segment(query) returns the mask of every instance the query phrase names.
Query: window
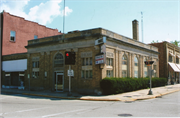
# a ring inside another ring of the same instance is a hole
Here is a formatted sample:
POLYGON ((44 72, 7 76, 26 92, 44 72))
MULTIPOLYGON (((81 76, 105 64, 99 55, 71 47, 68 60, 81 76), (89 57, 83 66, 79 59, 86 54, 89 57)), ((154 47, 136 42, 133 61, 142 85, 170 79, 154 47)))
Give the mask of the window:
POLYGON ((89 65, 92 65, 92 58, 93 57, 89 58, 89 65))
POLYGON ((122 58, 122 63, 123 65, 127 65, 127 56, 124 54, 122 58))
POLYGON ((85 78, 85 71, 83 69, 81 72, 81 78, 85 78))
POLYGON ((16 32, 14 31, 10 31, 10 41, 15 41, 16 37, 16 32))
POLYGON ((113 70, 108 70, 106 71, 107 77, 113 77, 113 70))
MULTIPOLYGON (((144 77, 147 77, 148 75, 148 68, 146 64, 144 64, 144 77)), ((146 57, 144 60, 145 61, 147 61, 146 57)))
POLYGON ((39 61, 33 61, 33 68, 39 68, 39 61))
POLYGON ((88 62, 88 58, 86 58, 86 65, 90 64, 88 62))
POLYGON ((134 66, 138 66, 138 60, 136 56, 134 59, 134 66))
POLYGON ((64 63, 63 55, 59 53, 57 54, 56 55, 54 59, 54 67, 63 67, 64 63))
POLYGON ((81 78, 88 79, 88 78, 92 78, 92 70, 82 70, 81 73, 81 78))
POLYGON ((106 58, 106 65, 109 66, 113 66, 113 58, 106 58))
POLYGON ((157 65, 153 65, 153 70, 155 70, 154 73, 154 77, 156 77, 157 71, 157 65))
POLYGON ((169 56, 169 62, 172 62, 173 60, 172 56, 170 54, 169 56))
POLYGON ((38 78, 39 76, 39 72, 37 71, 38 72, 35 71, 33 72, 32 73, 32 77, 34 78, 38 78))
POLYGON ((122 58, 122 77, 127 77, 127 56, 124 54, 122 58))
POLYGON ((179 59, 180 58, 176 57, 176 63, 179 64, 179 59))
POLYGON ((85 66, 92 65, 92 57, 88 58, 82 58, 82 66, 85 66))
POLYGON ((137 78, 138 78, 138 59, 135 55, 134 62, 134 77, 137 78))
POLYGON ((127 70, 122 70, 122 75, 123 79, 125 77, 127 77, 127 70))
POLYGON ((135 70, 134 73, 134 77, 137 78, 138 78, 138 71, 135 70))
POLYGON ((38 36, 36 35, 34 35, 34 39, 38 39, 38 36))

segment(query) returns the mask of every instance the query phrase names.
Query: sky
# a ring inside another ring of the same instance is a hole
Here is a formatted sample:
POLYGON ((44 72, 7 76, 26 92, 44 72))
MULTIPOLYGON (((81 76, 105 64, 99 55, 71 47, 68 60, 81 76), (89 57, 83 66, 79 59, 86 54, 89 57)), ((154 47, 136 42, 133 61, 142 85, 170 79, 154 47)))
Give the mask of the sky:
POLYGON ((111 31, 127 37, 132 38, 132 21, 135 19, 139 21, 139 41, 142 42, 142 36, 143 38, 143 43, 149 44, 153 41, 157 42, 166 41, 170 42, 175 40, 180 41, 180 0, 65 0, 65 15, 64 14, 64 0, 0 0, 0 13, 4 10, 9 13, 18 16, 23 17, 27 20, 33 21, 50 28, 57 29, 63 33, 63 17, 65 16, 64 27, 64 33, 76 30, 80 31, 89 29, 98 28, 100 27, 111 31))

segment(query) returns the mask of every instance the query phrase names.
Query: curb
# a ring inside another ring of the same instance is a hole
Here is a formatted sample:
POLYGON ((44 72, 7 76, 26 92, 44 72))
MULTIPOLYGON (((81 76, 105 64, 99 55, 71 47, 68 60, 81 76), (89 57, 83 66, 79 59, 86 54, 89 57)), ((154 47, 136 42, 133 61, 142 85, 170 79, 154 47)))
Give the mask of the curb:
POLYGON ((102 98, 81 98, 78 100, 83 100, 96 101, 122 101, 122 100, 118 98, 119 99, 114 99, 102 98))
POLYGON ((37 96, 44 97, 53 98, 66 99, 71 99, 78 100, 80 98, 74 97, 63 97, 53 96, 45 95, 35 94, 25 93, 21 93, 24 95, 37 96))
MULTIPOLYGON (((166 92, 157 94, 159 95, 154 95, 142 98, 129 98, 132 100, 123 100, 119 98, 98 98, 88 97, 90 98, 82 97, 64 97, 52 96, 48 95, 36 94, 27 93, 17 92, 10 92, 12 93, 20 93, 24 95, 37 96, 43 97, 54 98, 65 99, 78 100, 82 100, 97 101, 117 101, 130 102, 139 100, 143 100, 157 98, 162 96, 168 94, 175 92, 180 91, 180 89, 177 89, 175 90, 170 91, 166 92)), ((8 92, 10 91, 2 91, 4 92, 8 92)))

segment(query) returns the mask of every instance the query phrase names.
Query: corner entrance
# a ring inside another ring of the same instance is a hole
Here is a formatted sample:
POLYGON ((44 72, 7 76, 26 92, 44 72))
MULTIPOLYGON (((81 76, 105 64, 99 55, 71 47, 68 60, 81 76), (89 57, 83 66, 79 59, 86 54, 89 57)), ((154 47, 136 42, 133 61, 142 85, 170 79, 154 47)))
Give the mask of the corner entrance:
POLYGON ((55 73, 55 81, 54 79, 55 85, 55 91, 60 92, 62 92, 64 88, 64 74, 59 72, 60 73, 56 72, 55 73))

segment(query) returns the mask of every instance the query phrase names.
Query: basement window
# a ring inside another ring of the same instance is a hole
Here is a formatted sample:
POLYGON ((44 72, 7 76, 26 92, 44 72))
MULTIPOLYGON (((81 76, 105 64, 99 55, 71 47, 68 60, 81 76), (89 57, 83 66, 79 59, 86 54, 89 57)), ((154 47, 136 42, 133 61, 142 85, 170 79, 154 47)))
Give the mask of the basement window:
POLYGON ((16 36, 16 32, 14 31, 10 31, 10 41, 11 41, 15 42, 16 36))

